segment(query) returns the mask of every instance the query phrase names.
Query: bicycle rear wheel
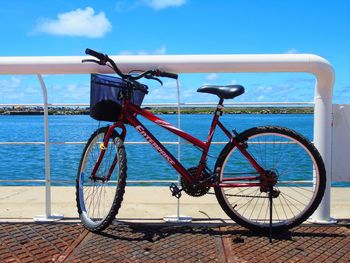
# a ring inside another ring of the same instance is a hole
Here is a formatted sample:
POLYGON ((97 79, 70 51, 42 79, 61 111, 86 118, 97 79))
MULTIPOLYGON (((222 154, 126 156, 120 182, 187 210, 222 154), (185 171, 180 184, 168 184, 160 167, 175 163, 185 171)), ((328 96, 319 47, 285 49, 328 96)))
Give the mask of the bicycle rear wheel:
POLYGON ((81 159, 77 176, 76 185, 76 199, 79 216, 84 226, 89 230, 95 232, 101 231, 108 227, 112 222, 117 214, 122 202, 126 183, 126 156, 123 141, 114 130, 110 137, 108 146, 103 157, 95 178, 90 177, 98 159, 101 149, 100 149, 106 134, 108 127, 103 127, 93 132, 85 147, 81 159), (111 173, 110 179, 106 180, 106 176, 111 173))
MULTIPOLYGON (((251 128, 238 136, 247 142, 247 150, 263 169, 273 175, 277 182, 273 188, 278 195, 273 197, 272 229, 281 231, 286 230, 300 224, 313 214, 318 206, 324 194, 326 179, 326 174, 323 162, 319 153, 312 143, 303 136, 289 129, 273 126, 251 128)), ((237 187, 215 187, 215 193, 219 203, 228 216, 241 225, 255 231, 265 232, 269 230, 269 190, 264 190, 259 186, 243 186, 237 187)), ((244 179, 230 182, 228 178, 258 176, 257 172, 237 148, 232 143, 228 143, 222 151, 216 163, 216 169, 220 170, 219 179, 220 183, 260 183, 259 179, 252 181, 244 179)))

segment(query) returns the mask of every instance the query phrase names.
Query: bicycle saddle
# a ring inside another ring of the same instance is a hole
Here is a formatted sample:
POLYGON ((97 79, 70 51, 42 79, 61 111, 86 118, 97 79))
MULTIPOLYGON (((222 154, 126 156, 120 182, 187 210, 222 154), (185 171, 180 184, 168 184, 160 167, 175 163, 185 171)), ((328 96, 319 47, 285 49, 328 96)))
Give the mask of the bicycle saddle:
POLYGON ((243 86, 239 85, 231 85, 221 86, 209 85, 205 85, 207 86, 203 86, 197 89, 197 92, 214 94, 223 99, 232 99, 244 93, 245 91, 243 86))

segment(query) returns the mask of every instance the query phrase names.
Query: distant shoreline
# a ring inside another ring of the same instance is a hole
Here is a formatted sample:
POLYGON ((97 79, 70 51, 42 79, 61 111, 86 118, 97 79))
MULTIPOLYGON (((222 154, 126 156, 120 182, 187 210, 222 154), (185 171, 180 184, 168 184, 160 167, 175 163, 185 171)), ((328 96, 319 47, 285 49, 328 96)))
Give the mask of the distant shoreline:
MULTIPOLYGON (((223 110, 225 114, 313 114, 313 107, 227 107, 223 110)), ((45 113, 41 107, 7 107, 5 108, 0 108, 0 115, 42 115, 45 113)), ((60 107, 49 107, 49 115, 89 115, 89 108, 82 108, 60 107)), ((214 108, 204 107, 197 108, 189 107, 181 108, 181 114, 212 114, 215 110, 214 108)), ((178 109, 174 107, 170 108, 168 107, 155 108, 147 107, 145 108, 155 114, 177 114, 178 109)))

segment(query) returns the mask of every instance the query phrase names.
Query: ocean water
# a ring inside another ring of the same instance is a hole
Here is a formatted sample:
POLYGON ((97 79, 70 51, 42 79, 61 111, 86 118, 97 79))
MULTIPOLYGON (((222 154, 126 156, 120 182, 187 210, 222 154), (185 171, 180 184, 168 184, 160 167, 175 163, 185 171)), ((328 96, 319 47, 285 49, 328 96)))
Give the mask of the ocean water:
MULTIPOLYGON (((74 185, 80 158, 85 144, 57 144, 61 142, 86 142, 95 129, 108 123, 100 123, 84 115, 74 115, 72 116, 49 116, 49 125, 51 161, 51 178, 54 185, 74 185)), ((45 179, 44 160, 44 145, 0 145, 0 180, 22 180, 45 179)), ((144 145, 126 145, 128 164, 128 180, 177 180, 178 176, 175 171, 149 144, 144 145)), ((235 128, 239 133, 254 126, 267 125, 276 125, 288 127, 301 133, 312 140, 313 132, 313 115, 303 114, 275 114, 271 115, 257 114, 242 114, 232 115, 226 114, 221 119, 225 126, 231 129, 235 128)), ((43 116, 0 116, 0 142, 44 142, 44 131, 43 116)), ((194 114, 190 115, 181 115, 181 129, 200 139, 205 140, 211 123, 212 115, 206 114, 194 114)), ((201 153, 191 145, 182 144, 180 157, 186 168, 197 166, 201 153)), ((176 136, 150 122, 145 119, 144 123, 160 141, 178 141, 176 136)), ((210 156, 208 160, 209 167, 213 168, 217 157, 224 145, 213 145, 210 151, 210 156)), ((128 132, 126 141, 145 141, 131 126, 127 127, 128 132)), ((178 115, 162 115, 160 117, 177 126, 178 115)), ((226 142, 227 139, 218 128, 213 140, 226 142)), ((168 149, 177 157, 177 145, 167 145, 168 149)), ((14 185, 19 183, 13 183, 1 182, 0 185, 14 185)), ((32 185, 36 183, 20 183, 21 184, 32 185)))

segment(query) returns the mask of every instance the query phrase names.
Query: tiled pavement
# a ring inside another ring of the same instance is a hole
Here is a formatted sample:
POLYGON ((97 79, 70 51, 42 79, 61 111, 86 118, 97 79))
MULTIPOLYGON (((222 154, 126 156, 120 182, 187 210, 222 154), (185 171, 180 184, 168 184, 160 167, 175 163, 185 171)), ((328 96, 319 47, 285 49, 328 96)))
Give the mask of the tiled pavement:
POLYGON ((48 224, 30 223, 0 223, 0 262, 350 262, 350 224, 328 226, 304 225, 297 227, 286 233, 275 235, 271 244, 266 236, 258 235, 236 225, 220 225, 202 224, 180 225, 135 223, 131 224, 124 223, 111 226, 101 234, 90 233, 77 223, 52 223, 48 224))

